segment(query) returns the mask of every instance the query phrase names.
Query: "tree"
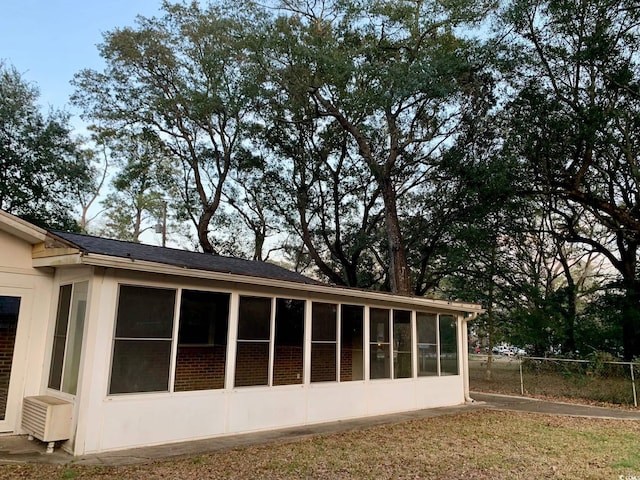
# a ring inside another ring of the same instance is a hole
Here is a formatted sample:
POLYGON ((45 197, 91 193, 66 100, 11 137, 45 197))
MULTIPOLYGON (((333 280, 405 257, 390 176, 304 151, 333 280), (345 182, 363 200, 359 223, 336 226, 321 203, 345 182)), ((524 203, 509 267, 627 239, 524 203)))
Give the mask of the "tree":
POLYGON ((71 136, 67 115, 59 111, 52 111, 46 116, 41 113, 37 103, 39 94, 36 88, 24 81, 15 69, 0 62, 0 208, 38 225, 69 230, 78 230, 78 225, 73 216, 74 208, 74 191, 87 183, 87 159, 78 153, 77 146, 71 136))
POLYGON ((139 242, 142 234, 146 231, 154 228, 166 214, 167 205, 163 179, 167 174, 169 162, 163 151, 156 146, 153 140, 141 135, 129 135, 121 133, 115 136, 113 132, 107 132, 102 134, 102 141, 113 165, 118 168, 111 181, 111 191, 102 201, 106 218, 105 226, 100 233, 105 236, 130 241, 139 242))
POLYGON ((382 200, 389 287, 395 293, 409 294, 412 290, 406 247, 398 201, 399 194, 421 183, 430 166, 436 163, 455 136, 464 112, 473 113, 465 108, 470 98, 483 91, 480 87, 486 80, 474 55, 473 43, 454 34, 456 26, 469 25, 487 13, 483 4, 466 1, 443 5, 437 2, 417 0, 397 2, 323 2, 285 1, 279 17, 275 18, 264 49, 257 54, 266 74, 263 83, 272 94, 268 101, 286 104, 291 112, 304 112, 305 118, 285 117, 287 121, 311 121, 321 118, 320 129, 331 123, 348 135, 347 153, 367 167, 382 200))
POLYGON ((174 183, 179 186, 180 212, 196 226, 200 247, 207 253, 216 252, 215 241, 210 235, 210 224, 222 201, 224 185, 235 163, 235 156, 241 145, 250 116, 250 100, 255 84, 246 52, 247 29, 257 27, 260 20, 240 8, 231 12, 221 6, 210 6, 202 10, 196 2, 189 4, 164 4, 162 18, 138 18, 137 27, 117 29, 107 34, 100 50, 107 66, 104 72, 85 70, 76 76, 74 101, 85 109, 86 116, 116 130, 155 136, 155 141, 174 159, 177 173, 174 183))
POLYGON ((513 77, 512 87, 517 94, 508 107, 513 119, 508 147, 520 156, 526 177, 531 181, 528 194, 552 199, 561 222, 555 223, 566 241, 578 243, 606 257, 619 274, 619 285, 626 294, 622 318, 625 357, 629 359, 640 354, 640 287, 638 259, 640 236, 640 175, 638 165, 640 153, 640 71, 637 52, 640 45, 640 14, 636 2, 629 0, 521 0, 513 3, 505 18, 514 32, 513 51, 522 51, 522 62, 513 77))

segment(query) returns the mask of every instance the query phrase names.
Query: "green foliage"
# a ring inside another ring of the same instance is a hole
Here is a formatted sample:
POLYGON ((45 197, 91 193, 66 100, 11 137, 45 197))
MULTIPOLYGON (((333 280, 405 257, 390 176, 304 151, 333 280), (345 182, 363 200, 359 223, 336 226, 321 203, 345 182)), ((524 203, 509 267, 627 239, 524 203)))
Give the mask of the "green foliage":
POLYGON ((83 185, 87 178, 87 165, 82 156, 78 154, 77 147, 71 137, 67 117, 63 112, 51 111, 48 116, 42 114, 37 103, 39 94, 36 88, 26 82, 13 67, 0 63, 0 208, 38 225, 77 231, 78 226, 73 217, 75 185, 83 185))

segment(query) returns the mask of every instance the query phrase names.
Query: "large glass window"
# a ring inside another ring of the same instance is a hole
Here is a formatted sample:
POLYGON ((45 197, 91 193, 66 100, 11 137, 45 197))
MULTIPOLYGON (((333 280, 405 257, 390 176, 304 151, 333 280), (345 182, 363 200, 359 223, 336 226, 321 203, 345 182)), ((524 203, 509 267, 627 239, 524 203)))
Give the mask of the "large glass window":
POLYGON ((303 369, 304 357, 303 353, 305 301, 277 298, 276 303, 273 379, 272 385, 302 384, 303 380, 303 369))
POLYGON ((238 334, 236 357, 235 380, 235 386, 268 385, 269 377, 269 358, 271 319, 271 298, 241 296, 239 305, 238 334))
POLYGON ((88 282, 80 282, 72 285, 64 285, 60 287, 49 377, 48 387, 74 395, 77 393, 77 388, 85 318, 88 290, 88 282))
POLYGON ((168 289, 121 285, 119 294, 110 387, 109 394, 158 391, 167 391, 169 387, 169 375, 176 290, 168 289))
POLYGON ((440 339, 440 371, 441 375, 458 375, 458 360, 457 337, 457 323, 455 317, 451 316, 442 316, 441 314, 439 327, 440 339))
POLYGON ((418 360, 418 376, 433 376, 438 375, 437 319, 437 315, 429 313, 417 312, 416 316, 417 338, 418 360))
POLYGON ((364 379, 364 360, 363 317, 364 308, 362 306, 350 305, 341 305, 340 353, 340 381, 355 381, 364 379))
POLYGON ((181 298, 178 341, 174 387, 175 391, 203 390, 208 389, 219 389, 224 387, 225 369, 227 345, 230 294, 203 291, 183 290, 181 298))
POLYGON ((337 381, 337 305, 333 304, 313 302, 312 307, 311 370, 311 382, 324 382, 337 381))
POLYGON ((394 374, 394 378, 410 378, 412 375, 412 343, 411 320, 411 311, 393 310, 393 336, 394 374))
POLYGON ((390 309, 370 308, 370 379, 391 378, 390 350, 390 331, 389 327, 390 313, 390 309))

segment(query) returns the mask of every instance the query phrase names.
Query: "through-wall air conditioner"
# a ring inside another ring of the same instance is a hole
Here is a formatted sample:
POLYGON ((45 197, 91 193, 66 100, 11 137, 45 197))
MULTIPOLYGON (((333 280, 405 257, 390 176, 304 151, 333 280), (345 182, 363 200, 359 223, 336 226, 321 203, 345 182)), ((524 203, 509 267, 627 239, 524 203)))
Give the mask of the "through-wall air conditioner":
POLYGON ((56 441, 66 440, 69 439, 71 431, 72 409, 73 405, 66 401, 50 396, 33 396, 24 398, 23 402, 22 421, 21 425, 23 430, 29 434, 29 440, 35 438, 48 443, 47 448, 47 453, 52 453, 56 441))

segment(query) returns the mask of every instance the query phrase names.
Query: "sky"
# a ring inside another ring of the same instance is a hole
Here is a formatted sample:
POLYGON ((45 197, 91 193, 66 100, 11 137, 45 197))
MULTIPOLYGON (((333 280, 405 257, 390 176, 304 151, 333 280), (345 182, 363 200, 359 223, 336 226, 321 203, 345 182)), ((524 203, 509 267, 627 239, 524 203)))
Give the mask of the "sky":
MULTIPOLYGON (((118 27, 133 26, 137 15, 149 17, 159 13, 162 0, 0 0, 0 61, 15 66, 23 79, 38 87, 40 94, 39 103, 45 112, 51 107, 68 111, 77 117, 77 113, 68 102, 73 90, 70 82, 75 74, 85 68, 101 70, 104 65, 98 51, 97 45, 102 42, 104 33, 118 27)), ((74 117, 72 124, 79 125, 79 119, 74 117)))

